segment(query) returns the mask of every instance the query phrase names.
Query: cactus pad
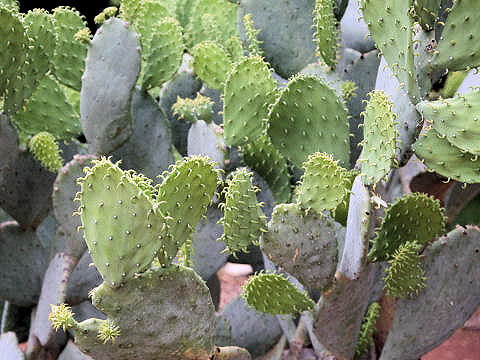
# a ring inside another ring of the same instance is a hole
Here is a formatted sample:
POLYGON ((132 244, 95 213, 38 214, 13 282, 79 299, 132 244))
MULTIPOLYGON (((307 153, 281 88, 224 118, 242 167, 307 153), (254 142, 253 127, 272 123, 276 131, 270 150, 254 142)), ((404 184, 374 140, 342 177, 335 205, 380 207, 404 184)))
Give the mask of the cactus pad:
POLYGON ((148 45, 143 45, 144 50, 142 55, 146 65, 143 78, 142 89, 147 90, 153 87, 158 87, 171 78, 178 70, 182 61, 184 48, 182 30, 176 19, 170 18, 164 18, 153 25, 152 32, 148 45))
POLYGON ((213 101, 209 98, 198 93, 195 99, 177 97, 177 101, 172 106, 173 115, 190 122, 193 123, 199 120, 202 120, 209 124, 212 120, 212 111, 213 101))
POLYGON ((394 255, 395 250, 408 241, 416 241, 422 246, 437 236, 441 235, 445 230, 445 224, 444 209, 440 207, 440 202, 429 195, 418 193, 410 193, 403 196, 387 209, 385 216, 379 229, 373 241, 373 245, 368 255, 369 260, 374 261, 381 261, 389 259, 394 255))
POLYGON ((251 142, 260 136, 264 130, 264 120, 268 114, 268 105, 275 103, 275 98, 277 85, 271 74, 267 65, 260 56, 253 56, 244 59, 234 65, 226 79, 224 93, 225 93, 223 115, 224 113, 224 131, 225 141, 228 146, 236 146, 251 142))
POLYGON ((192 50, 192 56, 194 57, 193 64, 194 70, 199 77, 201 79, 209 86, 216 89, 223 89, 224 84, 228 73, 231 69, 232 65, 229 56, 222 46, 212 41, 205 41, 196 45, 192 50))
POLYGON ((127 283, 121 288, 113 289, 103 284, 93 292, 92 303, 109 317, 120 328, 120 334, 113 343, 103 344, 102 340, 97 338, 96 331, 83 332, 83 328, 93 327, 93 330, 98 330, 101 321, 94 318, 78 324, 80 331, 75 331, 75 341, 81 349, 96 359, 113 360, 148 359, 158 358, 159 353, 164 360, 184 360, 207 359, 209 354, 213 352, 215 331, 215 311, 208 289, 203 281, 193 270, 174 265, 166 269, 154 268, 127 283))
POLYGON ((478 227, 472 227, 462 228, 458 227, 446 236, 439 239, 424 251, 423 268, 425 269, 426 287, 413 299, 407 298, 399 300, 396 305, 392 326, 383 349, 381 359, 416 359, 442 343, 471 316, 480 305, 480 287, 476 286, 480 281, 480 232, 478 227))
POLYGON ((364 121, 364 140, 360 143, 363 147, 363 157, 360 159, 362 176, 364 184, 369 185, 374 185, 388 175, 393 165, 397 148, 396 144, 396 140, 398 132, 396 129, 396 114, 393 113, 392 108, 393 104, 388 97, 383 91, 374 91, 370 93, 370 98, 363 113, 364 121))
POLYGON ((336 92, 316 77, 305 75, 297 75, 291 80, 278 98, 269 113, 269 124, 268 133, 273 143, 283 155, 292 161, 295 165, 300 166, 304 162, 308 155, 318 151, 332 154, 342 164, 349 164, 349 128, 347 120, 347 112, 341 99, 337 96, 336 92))
POLYGON ((333 280, 337 264, 338 253, 336 236, 332 221, 325 215, 313 213, 307 215, 295 204, 281 204, 274 208, 271 220, 268 224, 268 231, 260 241, 260 246, 269 259, 300 281, 305 286, 311 289, 322 291, 329 287, 333 280))
POLYGON ((373 336, 376 331, 376 322, 380 316, 380 306, 377 302, 373 302, 373 303, 369 305, 367 312, 362 322, 362 326, 358 337, 356 346, 355 350, 355 354, 357 357, 365 353, 367 353, 370 347, 373 343, 373 336))
POLYGON ((46 169, 54 173, 56 173, 63 165, 63 160, 60 155, 60 150, 58 145, 55 141, 55 139, 53 135, 47 132, 40 132, 31 138, 28 145, 30 152, 34 155, 35 159, 41 163, 46 169))
POLYGON ((416 242, 407 241, 406 243, 400 245, 395 251, 392 257, 389 261, 390 266, 385 270, 386 274, 384 280, 386 292, 387 295, 394 298, 399 297, 404 297, 408 295, 418 295, 418 291, 425 287, 425 273, 421 264, 421 258, 424 256, 417 253, 421 250, 421 246, 416 242))
POLYGON ((240 168, 233 173, 232 177, 228 182, 228 186, 224 189, 225 199, 225 203, 223 204, 224 216, 218 223, 223 223, 224 229, 224 233, 219 240, 225 241, 226 251, 234 255, 240 251, 246 251, 247 247, 253 242, 257 242, 261 234, 265 231, 266 223, 266 218, 261 209, 261 204, 258 204, 255 194, 257 190, 252 184, 252 173, 249 173, 246 168, 240 168))
POLYGON ((376 45, 386 59, 389 66, 411 97, 418 102, 419 98, 418 88, 415 77, 413 46, 413 19, 410 15, 410 10, 412 7, 413 0, 398 1, 394 0, 361 0, 363 17, 374 40, 376 45))
POLYGON ((40 132, 45 131, 49 132, 56 138, 69 138, 76 137, 82 132, 77 113, 66 97, 66 96, 57 80, 50 75, 46 75, 40 82, 36 90, 28 102, 13 118, 14 123, 22 135, 34 135, 40 132))
POLYGON ((313 309, 314 303, 305 292, 304 294, 296 287, 284 276, 276 273, 261 272, 249 278, 243 289, 242 296, 248 304, 256 310, 264 313, 273 314, 294 314, 313 309))
POLYGON ((351 184, 347 170, 339 166, 337 161, 333 159, 332 155, 317 152, 309 156, 307 161, 302 165, 305 171, 302 176, 300 184, 296 187, 297 202, 305 209, 312 209, 317 212, 334 209, 341 203, 346 201, 347 194, 349 190, 348 188, 351 184))
POLYGON ((437 20, 437 16, 440 9, 441 0, 414 0, 413 4, 415 11, 415 13, 423 29, 430 31, 434 29, 435 24, 437 20))
POLYGON ((111 152, 125 142, 132 132, 131 102, 141 63, 140 46, 137 34, 132 31, 127 23, 115 18, 111 18, 98 30, 90 44, 86 65, 86 69, 82 81, 80 108, 81 121, 85 136, 89 144, 90 152, 102 154, 111 152))
POLYGON ((448 68, 450 71, 461 70, 475 67, 480 65, 480 45, 479 41, 480 33, 477 26, 480 19, 480 4, 475 1, 467 1, 455 1, 449 12, 442 34, 442 38, 439 42, 435 52, 436 54, 432 60, 432 65, 437 68, 448 68))
POLYGON ((443 136, 433 129, 430 129, 427 133, 419 137, 413 148, 417 157, 421 159, 428 168, 443 176, 462 182, 469 183, 476 183, 480 182, 480 160, 478 156, 464 151, 452 144, 443 136))
POLYGON ((131 171, 127 172, 122 171, 118 166, 105 159, 93 161, 94 166, 90 168, 85 168, 86 176, 80 179, 81 191, 77 196, 82 204, 79 208, 84 230, 84 236, 91 255, 98 269, 109 286, 118 287, 137 273, 147 269, 160 248, 165 234, 165 219, 157 208, 153 206, 150 194, 152 190, 150 184, 142 175, 138 175, 131 171))
POLYGON ((211 162, 207 157, 199 156, 192 156, 178 161, 167 171, 162 174, 163 180, 158 190, 158 195, 155 200, 159 209, 166 218, 167 228, 163 241, 159 257, 160 263, 164 266, 168 265, 175 257, 179 249, 194 231, 197 224, 202 217, 206 214, 208 205, 210 204, 215 193, 219 178, 218 170, 215 169, 215 163, 211 162))
POLYGON ((53 12, 55 28, 58 38, 52 60, 55 75, 60 82, 80 92, 82 85, 81 78, 85 68, 85 59, 87 55, 87 50, 88 44, 75 40, 75 34, 81 30, 85 29, 86 25, 82 17, 78 11, 68 7, 57 7, 53 12))
POLYGON ((417 108, 423 116, 426 121, 441 135, 445 135, 449 142, 460 149, 475 155, 480 155, 480 142, 477 140, 480 135, 479 125, 480 107, 480 90, 476 90, 451 99, 446 99, 430 102, 424 102, 417 104, 417 108))
POLYGON ((334 8, 336 4, 331 0, 315 0, 315 8, 313 13, 314 17, 314 25, 315 33, 313 39, 317 46, 316 51, 316 55, 322 58, 325 63, 333 69, 334 69, 337 61, 337 40, 338 34, 337 25, 337 21, 334 14, 334 8))

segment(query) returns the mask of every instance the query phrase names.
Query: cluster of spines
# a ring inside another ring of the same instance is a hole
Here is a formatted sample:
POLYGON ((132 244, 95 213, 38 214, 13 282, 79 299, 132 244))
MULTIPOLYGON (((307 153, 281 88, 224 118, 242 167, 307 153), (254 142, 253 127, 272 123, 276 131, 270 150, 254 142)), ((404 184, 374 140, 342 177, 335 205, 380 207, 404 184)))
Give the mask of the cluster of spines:
POLYGON ((289 281, 287 277, 273 272, 264 272, 262 271, 249 278, 243 288, 242 296, 248 304, 256 310, 263 313, 276 314, 294 314, 313 309, 314 301, 304 292, 302 292, 289 281))
POLYGON ((420 290, 426 286, 425 283, 426 278, 424 269, 422 267, 421 260, 423 256, 419 252, 422 247, 420 244, 414 241, 408 241, 397 248, 389 262, 389 267, 385 270, 386 274, 384 281, 387 296, 394 298, 402 298, 408 295, 417 295, 420 290))
POLYGON ((212 108, 214 103, 210 98, 197 93, 196 99, 187 98, 183 98, 177 97, 176 103, 172 105, 173 114, 178 116, 178 119, 184 119, 193 123, 199 120, 202 120, 208 123, 210 123, 212 119, 212 108))
POLYGON ((246 251, 248 246, 252 243, 257 243, 259 238, 263 232, 266 232, 266 218, 261 209, 263 204, 257 202, 256 193, 260 190, 252 185, 252 179, 253 173, 248 172, 246 168, 239 168, 232 174, 232 178, 228 181, 228 185, 224 190, 225 202, 218 205, 224 210, 224 216, 217 222, 224 225, 224 234, 218 239, 224 242, 226 247, 225 251, 235 256, 238 251, 246 251))

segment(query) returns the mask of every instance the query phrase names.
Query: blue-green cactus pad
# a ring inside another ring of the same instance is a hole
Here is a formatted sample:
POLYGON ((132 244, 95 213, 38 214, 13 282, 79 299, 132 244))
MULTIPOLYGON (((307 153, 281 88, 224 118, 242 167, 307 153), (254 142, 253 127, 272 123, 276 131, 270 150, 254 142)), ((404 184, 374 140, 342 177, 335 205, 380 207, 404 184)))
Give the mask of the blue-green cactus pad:
POLYGON ((84 237, 92 257, 97 267, 108 286, 117 287, 134 277, 136 273, 143 271, 148 268, 163 243, 163 238, 166 234, 165 220, 159 209, 154 205, 151 196, 152 189, 147 179, 130 171, 126 172, 120 169, 118 164, 114 164, 105 158, 94 161, 94 166, 90 168, 85 168, 86 176, 78 180, 82 188, 77 197, 81 203, 79 210, 84 231, 84 237))
POLYGON ((85 73, 82 80, 80 107, 81 122, 89 147, 90 152, 102 154, 109 153, 117 148, 128 139, 132 132, 131 102, 141 63, 140 45, 137 34, 131 30, 128 23, 116 18, 111 18, 105 22, 95 35, 89 46, 85 73))
POLYGON ((465 229, 458 227, 447 235, 439 239, 424 251, 423 268, 425 269, 426 285, 416 297, 402 299, 396 304, 392 327, 386 340, 380 359, 384 360, 403 359, 416 359, 442 343, 449 337, 473 314, 480 304, 480 265, 480 232, 478 227, 469 226, 465 229))
POLYGON ((259 242, 262 250, 268 257, 272 261, 297 279, 304 285, 310 289, 323 291, 330 286, 334 278, 338 257, 337 240, 332 220, 325 215, 313 213, 306 214, 297 204, 283 204, 275 206, 272 218, 268 224, 268 231, 259 242))
MULTIPOLYGON (((203 281, 192 269, 174 265, 166 269, 153 268, 140 276, 129 281, 121 288, 113 289, 103 284, 94 291, 91 302, 119 326, 120 334, 114 344, 105 344, 98 339, 96 331, 82 332, 82 328, 88 328, 96 319, 91 319, 79 324, 80 331, 75 332, 75 341, 82 350, 96 359, 109 360, 153 359, 172 360, 186 360, 207 359, 214 349, 215 327, 215 311, 208 289, 203 281)), ((92 330, 99 327, 94 326, 92 330)))
POLYGON ((251 56, 242 60, 234 65, 231 71, 226 78, 224 92, 224 107, 223 111, 224 121, 224 133, 225 141, 228 146, 235 146, 250 143, 261 135, 264 131, 264 120, 268 115, 268 107, 275 102, 277 85, 271 74, 267 64, 258 56, 251 56))
POLYGON ((347 119, 348 115, 343 102, 337 95, 335 91, 315 76, 303 75, 296 75, 282 91, 270 111, 268 119, 269 124, 268 133, 273 143, 284 156, 300 167, 309 155, 315 152, 324 152, 332 155, 344 165, 349 163, 349 128, 347 119))

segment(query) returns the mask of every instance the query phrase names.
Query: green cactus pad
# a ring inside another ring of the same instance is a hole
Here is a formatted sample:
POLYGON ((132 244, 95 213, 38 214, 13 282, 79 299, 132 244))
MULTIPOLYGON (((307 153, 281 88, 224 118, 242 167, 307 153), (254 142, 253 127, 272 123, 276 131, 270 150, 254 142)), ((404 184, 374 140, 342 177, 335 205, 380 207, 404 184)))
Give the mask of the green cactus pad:
POLYGON ((86 249, 86 245, 81 234, 77 229, 81 224, 81 218, 72 215, 78 208, 74 202, 75 195, 80 189, 75 180, 83 175, 83 167, 91 165, 91 161, 96 158, 91 155, 75 155, 74 158, 61 169, 58 174, 53 187, 52 200, 55 217, 61 229, 64 233, 66 239, 65 252, 78 259, 82 256, 86 249))
POLYGON ((7 6, 6 8, 3 2, 0 6, 0 45, 2 50, 0 54, 0 96, 2 96, 7 88, 10 81, 15 78, 20 71, 25 61, 27 39, 25 34, 23 25, 17 13, 7 6))
POLYGON ((266 181, 274 196, 276 201, 280 203, 287 203, 290 199, 291 193, 290 176, 286 159, 281 154, 272 143, 267 134, 263 134, 255 140, 245 146, 243 155, 245 163, 262 177, 266 181))
POLYGON ((480 135, 480 90, 476 90, 454 98, 448 99, 444 99, 431 102, 424 102, 417 104, 417 108, 423 116, 423 117, 440 135, 445 135, 449 142, 460 149, 475 155, 480 155, 480 142, 477 140, 480 135))
POLYGON ((273 314, 294 314, 313 309, 314 303, 307 294, 302 292, 295 286, 284 276, 276 273, 260 272, 251 277, 243 287, 242 296, 248 304, 256 310, 264 313, 273 314))
POLYGON ((402 298, 408 295, 413 296, 417 295, 420 290, 425 287, 425 273, 422 267, 421 260, 423 256, 418 254, 422 247, 416 242, 407 241, 406 243, 400 245, 395 251, 392 257, 389 261, 390 266, 385 270, 386 274, 384 281, 384 289, 386 289, 386 295, 395 298, 399 297, 402 298))
POLYGON ((268 120, 269 122, 268 133, 273 143, 283 155, 299 167, 306 159, 308 155, 318 151, 332 154, 343 165, 349 163, 349 128, 347 118, 347 113, 342 101, 333 90, 316 77, 304 75, 296 75, 285 87, 270 111, 268 120))
POLYGON ((59 7, 53 10, 55 29, 58 39, 56 43, 55 51, 52 60, 55 77, 62 83, 80 92, 82 85, 81 79, 85 68, 85 59, 87 55, 88 44, 76 40, 74 35, 78 32, 85 29, 86 25, 82 17, 78 11, 68 7, 59 7))
POLYGON ((334 210, 333 214, 335 221, 346 227, 347 222, 347 218, 349 209, 349 200, 354 180, 357 176, 359 172, 355 170, 351 170, 347 172, 347 181, 345 182, 345 186, 347 190, 345 194, 344 198, 334 210))
POLYGON ((133 95, 131 107, 131 114, 133 121, 133 133, 125 143, 119 148, 112 153, 112 157, 122 161, 122 168, 127 169, 134 169, 148 177, 153 178, 168 168, 173 161, 172 142, 172 135, 165 113, 160 109, 156 100, 152 98, 149 94, 136 88, 133 95))
POLYGON ((228 186, 224 189, 225 199, 225 203, 221 205, 224 211, 224 217, 218 222, 223 224, 224 228, 224 233, 219 240, 224 241, 227 252, 234 255, 240 251, 246 252, 247 247, 253 242, 257 242, 261 234, 265 231, 266 223, 266 218, 261 209, 261 204, 257 203, 256 194, 257 189, 252 185, 252 173, 249 173, 246 168, 240 168, 233 173, 231 178, 228 182, 228 186))
POLYGON ((57 144, 53 135, 47 132, 40 132, 31 138, 28 144, 29 149, 36 159, 48 170, 55 173, 63 166, 63 160, 60 155, 60 150, 58 144, 57 144))
POLYGON ((433 129, 430 129, 427 133, 421 136, 413 146, 416 156, 421 159, 428 168, 443 176, 462 182, 469 183, 476 183, 480 182, 480 160, 478 156, 464 151, 450 143, 446 138, 433 129))
POLYGON ((312 209, 317 212, 335 209, 341 202, 345 202, 348 194, 350 182, 347 170, 339 166, 337 161, 335 161, 331 155, 317 152, 309 156, 307 161, 303 165, 304 173, 299 184, 296 189, 297 201, 302 208, 307 209, 312 209))
POLYGON ((152 34, 148 44, 142 46, 144 50, 142 55, 146 64, 143 76, 142 89, 147 90, 153 87, 158 87, 171 78, 178 70, 182 61, 184 48, 182 30, 177 20, 170 18, 165 18, 152 25, 152 34))
POLYGON ((14 116, 12 120, 22 136, 33 135, 46 130, 56 138, 61 139, 77 137, 82 131, 77 113, 66 97, 57 80, 51 75, 46 75, 40 82, 36 90, 25 106, 14 116))
POLYGON ((297 279, 304 285, 310 289, 324 291, 330 286, 334 278, 338 257, 337 240, 332 221, 326 215, 311 213, 307 214, 295 204, 282 204, 275 207, 270 221, 268 225, 268 232, 263 237, 260 242, 261 249, 267 256, 272 261, 297 279))
POLYGON ((237 28, 237 11, 238 5, 232 3, 227 0, 194 0, 191 5, 190 17, 189 22, 186 28, 186 36, 189 49, 190 48, 199 43, 206 40, 216 41, 220 44, 226 44, 227 40, 238 33, 237 28), (221 38, 217 39, 209 37, 208 29, 203 28, 203 16, 206 14, 210 14, 213 19, 213 21, 221 31, 221 38))
POLYGON ((413 19, 410 15, 410 10, 413 4, 413 0, 398 1, 394 0, 361 0, 363 17, 374 40, 376 45, 386 59, 389 66, 402 85, 415 102, 419 101, 419 94, 415 76, 413 45, 413 19))
POLYGON ((89 144, 89 150, 93 153, 109 153, 117 148, 128 139, 132 132, 131 102, 141 63, 140 46, 137 34, 132 31, 127 23, 115 18, 111 18, 98 30, 90 44, 85 71, 82 81, 80 108, 81 121, 85 136, 89 144))
POLYGON ((440 202, 431 196, 420 193, 410 193, 403 196, 388 208, 380 226, 373 241, 373 245, 368 255, 369 261, 381 261, 390 259, 401 245, 409 241, 416 241, 422 246, 437 236, 442 235, 445 230, 445 224, 444 209, 440 207, 440 202))
POLYGON ((373 266, 369 266, 360 274, 356 280, 350 280, 337 273, 334 285, 331 290, 323 294, 316 306, 313 316, 314 318, 313 333, 321 342, 325 349, 337 358, 344 359, 352 359, 354 355, 356 344, 356 340, 361 327, 365 312, 367 310, 371 288, 373 283, 373 266))
POLYGON ((380 306, 377 302, 373 302, 373 303, 369 305, 367 312, 362 322, 362 326, 357 340, 355 351, 355 355, 358 357, 368 352, 369 348, 373 343, 373 336, 376 331, 376 323, 380 315, 380 306))
POLYGON ((435 24, 437 20, 437 16, 440 10, 441 0, 414 0, 413 4, 415 11, 415 13, 423 29, 430 31, 434 29, 435 24))
POLYGON ((93 161, 95 165, 91 168, 85 168, 86 176, 78 180, 82 190, 77 196, 81 203, 79 210, 84 231, 84 237, 96 266, 109 286, 116 287, 120 286, 148 267, 162 245, 165 234, 165 220, 159 209, 155 208, 149 194, 152 190, 148 181, 142 175, 138 175, 131 171, 124 172, 115 164, 106 159, 93 161))
POLYGON ((223 114, 224 116, 224 131, 225 141, 228 146, 235 146, 250 143, 261 135, 264 131, 264 120, 268 114, 268 107, 275 102, 277 85, 271 74, 267 65, 260 56, 251 56, 242 60, 234 65, 231 71, 226 78, 224 92, 225 93, 223 114))
POLYGON ((198 77, 204 81, 209 86, 215 89, 223 89, 226 78, 232 67, 232 64, 227 53, 221 45, 212 41, 205 41, 196 45, 192 50, 192 56, 194 57, 193 64, 194 70, 198 77))
POLYGON ((192 123, 201 120, 205 121, 206 123, 210 123, 212 121, 213 101, 209 98, 198 93, 195 99, 177 97, 176 103, 172 105, 173 116, 178 116, 179 119, 183 119, 192 123))
POLYGON ((162 251, 159 255, 159 259, 162 266, 167 266, 175 257, 179 249, 191 235, 200 219, 206 214, 208 205, 210 204, 215 193, 219 178, 218 170, 215 169, 215 163, 211 162, 209 158, 201 156, 192 156, 179 161, 170 167, 169 171, 162 174, 163 180, 158 190, 158 195, 155 200, 159 209, 166 218, 167 228, 163 241, 161 249, 162 251))
POLYGON ((267 62, 269 62, 279 75, 285 78, 288 78, 303 69, 306 65, 315 61, 315 45, 312 40, 313 36, 313 20, 312 13, 314 9, 314 0, 242 0, 238 13, 238 19, 242 19, 247 14, 252 14, 252 19, 256 28, 261 30, 258 36, 258 40, 262 42, 261 47, 263 51, 267 62))
POLYGON ((22 108, 25 102, 32 94, 38 86, 45 74, 51 67, 51 59, 54 52, 56 40, 53 18, 46 10, 36 9, 27 13, 23 19, 23 22, 28 39, 25 40, 27 45, 25 62, 16 78, 12 78, 9 83, 5 98, 5 107, 8 113, 14 114, 22 108))
POLYGON ((337 25, 337 21, 334 14, 334 8, 336 4, 331 0, 315 0, 315 8, 313 13, 313 17, 315 33, 313 39, 316 44, 316 55, 322 58, 325 63, 333 69, 335 68, 337 61, 337 40, 338 34, 337 25))
POLYGON ((252 19, 252 14, 247 14, 242 18, 242 22, 245 30, 245 34, 248 44, 248 51, 250 55, 257 56, 264 56, 263 51, 261 48, 262 41, 258 40, 258 35, 261 31, 261 29, 256 29, 254 23, 252 19))
POLYGON ((181 25, 183 29, 186 29, 191 17, 191 14, 193 6, 196 0, 176 0, 176 17, 181 25))
POLYGON ((414 298, 407 298, 399 300, 396 305, 392 326, 382 352, 381 359, 416 359, 442 343, 464 324, 480 305, 480 272, 480 232, 478 227, 469 227, 465 228, 458 227, 446 236, 439 239, 424 251, 423 266, 427 280, 425 288, 414 298))
POLYGON ((97 308, 108 315, 120 329, 120 334, 113 343, 103 344, 96 334, 100 320, 91 319, 77 325, 80 331, 75 331, 75 341, 80 349, 96 359, 111 360, 157 359, 160 354, 163 360, 186 360, 207 359, 214 348, 215 326, 215 311, 208 289, 203 281, 193 270, 180 266, 174 265, 166 269, 155 268, 128 282, 121 288, 113 289, 103 284, 93 292, 92 302, 97 308), (91 327, 93 331, 83 332, 82 329, 91 327))
POLYGON ((436 54, 432 60, 432 66, 436 68, 447 68, 451 71, 462 70, 475 67, 480 65, 480 42, 479 44, 480 33, 477 25, 480 20, 480 4, 475 1, 455 1, 449 12, 441 38, 435 51, 436 54))
POLYGON ((396 129, 396 114, 393 113, 392 108, 393 104, 384 91, 374 91, 369 94, 370 96, 365 110, 362 114, 364 118, 364 140, 360 143, 363 147, 362 157, 358 160, 361 162, 362 181, 367 185, 373 185, 386 177, 393 166, 397 148, 396 144, 398 133, 396 129))

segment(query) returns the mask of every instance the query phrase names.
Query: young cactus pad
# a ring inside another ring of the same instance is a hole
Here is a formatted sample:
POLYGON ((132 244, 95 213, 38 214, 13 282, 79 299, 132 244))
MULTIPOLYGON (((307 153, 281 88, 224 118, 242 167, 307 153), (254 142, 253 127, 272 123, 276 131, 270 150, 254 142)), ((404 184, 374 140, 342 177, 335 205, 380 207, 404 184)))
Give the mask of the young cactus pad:
POLYGON ((37 160, 48 170, 55 173, 63 166, 63 160, 60 154, 60 150, 57 144, 53 135, 47 132, 40 132, 31 138, 28 144, 29 149, 37 160))
POLYGON ((246 251, 247 247, 252 243, 257 242, 261 234, 266 231, 266 218, 261 209, 262 204, 257 203, 256 194, 257 190, 252 183, 252 173, 248 172, 246 168, 240 168, 233 173, 232 177, 228 182, 228 186, 224 189, 225 199, 225 203, 221 205, 224 211, 224 217, 218 221, 224 225, 224 232, 219 240, 224 241, 227 252, 234 255, 240 251, 246 251))
POLYGON ((165 234, 165 219, 158 209, 154 205, 149 194, 152 190, 148 181, 142 176, 132 171, 122 171, 118 164, 113 164, 110 160, 103 158, 99 160, 93 160, 94 166, 85 168, 86 176, 78 179, 81 189, 77 196, 81 203, 79 210, 84 231, 84 237, 97 268, 108 285, 114 287, 118 287, 137 273, 144 271, 150 264, 162 245, 165 234))
POLYGON ((364 140, 360 143, 363 147, 363 155, 360 161, 364 184, 369 185, 373 185, 385 178, 390 171, 394 162, 395 157, 397 132, 396 127, 396 116, 392 111, 393 104, 383 91, 374 91, 370 93, 370 98, 363 113, 364 121, 364 140))
POLYGON ((349 174, 347 170, 338 165, 338 161, 334 160, 332 155, 324 153, 313 153, 303 165, 305 171, 303 175, 300 183, 296 189, 297 201, 304 209, 312 209, 317 212, 335 209, 340 203, 345 202, 351 185, 349 174))
POLYGON ((317 46, 316 51, 316 55, 321 57, 326 64, 334 70, 337 60, 337 40, 338 34, 337 25, 337 21, 334 14, 334 8, 336 4, 336 1, 328 0, 315 0, 315 8, 313 14, 315 34, 313 39, 317 46))
POLYGON ((215 163, 211 161, 208 157, 200 156, 190 156, 171 165, 170 169, 162 174, 164 179, 158 190, 158 195, 155 200, 158 208, 166 218, 167 227, 166 231, 166 235, 162 243, 162 252, 159 256, 160 263, 164 266, 168 265, 176 255, 179 249, 194 231, 197 224, 202 217, 206 214, 208 206, 211 202, 217 187, 220 183, 218 170, 215 167, 215 163))
POLYGON ((389 259, 394 255, 395 250, 408 241, 416 241, 421 245, 423 245, 444 232, 446 219, 444 216, 444 210, 440 205, 439 201, 428 195, 420 193, 410 193, 403 196, 392 205, 388 209, 380 227, 373 241, 373 245, 368 255, 369 261, 381 261, 389 259))
POLYGON ((313 309, 314 303, 307 294, 298 290, 285 276, 275 273, 261 272, 251 277, 244 286, 242 296, 248 304, 260 312, 272 314, 294 314, 313 309))

